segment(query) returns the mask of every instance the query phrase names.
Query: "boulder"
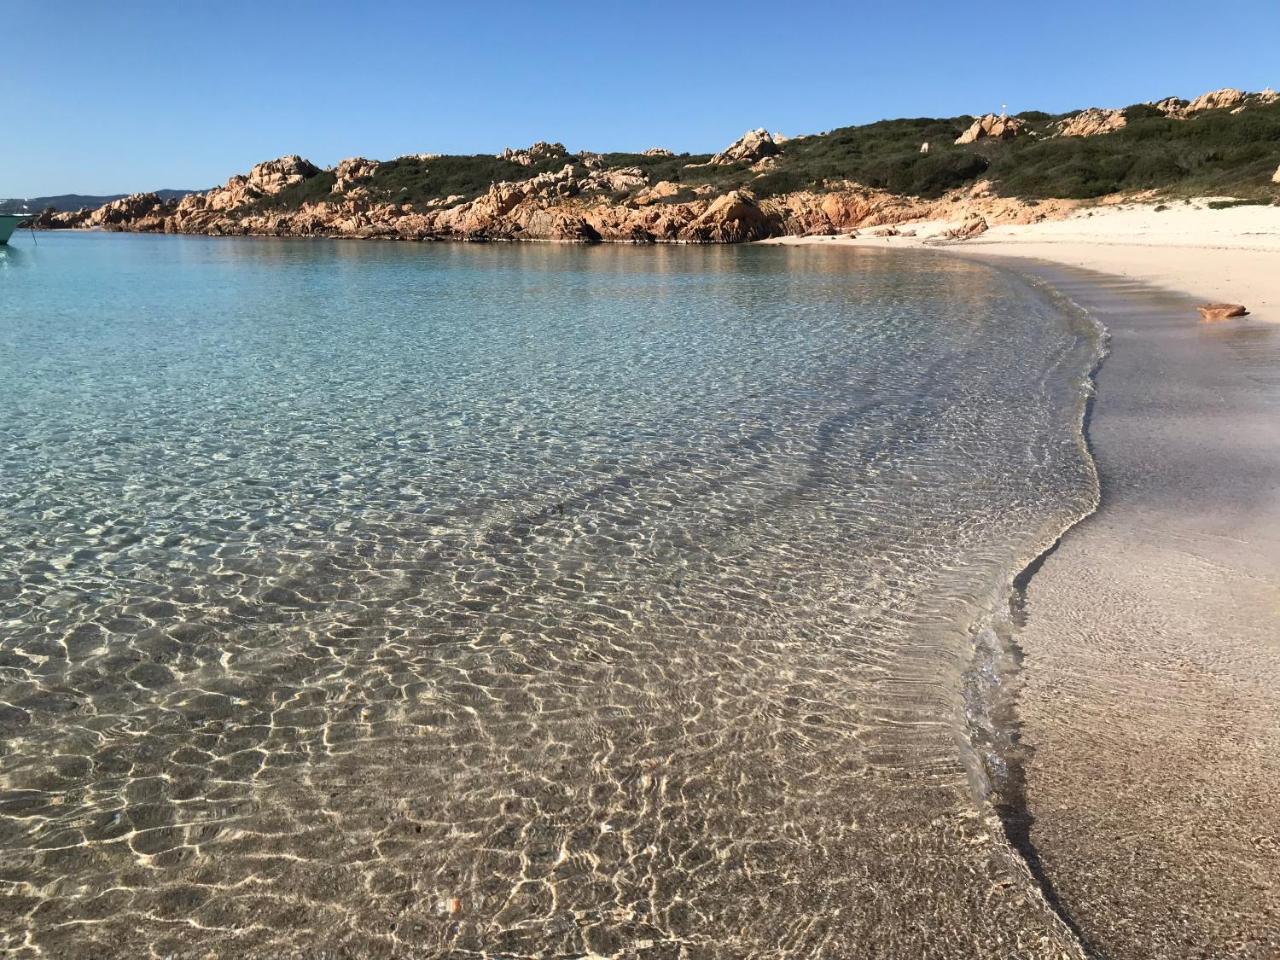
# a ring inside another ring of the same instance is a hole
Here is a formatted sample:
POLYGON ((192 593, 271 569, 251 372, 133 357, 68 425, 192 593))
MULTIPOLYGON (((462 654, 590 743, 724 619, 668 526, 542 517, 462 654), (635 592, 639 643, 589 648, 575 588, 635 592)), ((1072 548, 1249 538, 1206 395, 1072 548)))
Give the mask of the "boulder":
POLYGON ((1057 136, 1092 136, 1110 133, 1123 128, 1128 122, 1123 110, 1110 109, 1089 108, 1059 122, 1057 136))
MULTIPOLYGON (((426 201, 425 206, 429 208, 444 208, 457 206, 465 201, 465 196, 458 194, 451 194, 446 197, 439 197, 426 201)), ((411 212, 411 207, 405 212, 411 212)))
POLYGON ((1243 305, 1223 303, 1219 304, 1204 304, 1197 307, 1203 321, 1209 323, 1220 322, 1234 318, 1246 316, 1249 312, 1243 305))
POLYGON ((248 174, 231 176, 224 187, 184 197, 171 212, 168 223, 161 228, 165 232, 188 233, 201 233, 210 230, 216 220, 224 233, 229 225, 225 223, 227 213, 250 204, 265 196, 273 195, 288 187, 320 174, 320 168, 297 155, 289 155, 275 160, 265 161, 252 167, 248 174))
POLYGON ((1250 107, 1265 106, 1280 100, 1280 95, 1268 88, 1256 93, 1251 93, 1232 88, 1224 88, 1219 90, 1207 92, 1190 101, 1172 97, 1150 104, 1163 112, 1172 119, 1186 119, 1193 114, 1209 110, 1228 109, 1233 113, 1239 113, 1250 107))
POLYGON ((984 139, 993 139, 1006 140, 1011 139, 1024 130, 1026 124, 1017 118, 1004 115, 987 114, 975 120, 971 126, 955 140, 955 144, 968 144, 984 139))
POLYGON ((567 157, 568 152, 562 143, 539 141, 524 149, 505 148, 499 158, 524 166, 530 166, 539 161, 567 157))
POLYGON ((778 233, 793 235, 828 235, 838 232, 896 223, 919 218, 928 212, 929 206, 914 199, 851 184, 846 189, 824 193, 805 191, 765 199, 761 205, 778 233))
POLYGON ((1272 178, 1272 183, 1280 184, 1280 167, 1278 167, 1272 178))
POLYGON ((1169 97, 1162 100, 1150 103, 1149 105, 1162 112, 1171 118, 1178 119, 1185 117, 1189 101, 1184 100, 1176 97, 1169 97))
POLYGON ((694 243, 730 243, 747 242, 766 238, 773 232, 768 218, 752 196, 742 191, 735 190, 713 200, 706 210, 681 231, 678 239, 694 243))
POLYGON ((694 204, 663 204, 654 206, 628 207, 605 203, 593 207, 585 213, 593 228, 606 240, 637 243, 651 243, 657 241, 672 241, 677 239, 679 232, 695 218, 702 208, 694 204))
POLYGON ((91 208, 82 208, 78 210, 62 212, 56 210, 52 207, 48 207, 43 210, 33 219, 32 224, 36 229, 46 229, 50 230, 79 228, 87 226, 90 218, 95 211, 91 208))
POLYGON ((578 242, 596 242, 601 239, 600 235, 583 216, 569 211, 540 209, 532 212, 523 225, 521 236, 532 239, 578 242))
POLYGON ((664 180, 658 182, 648 189, 641 192, 634 197, 634 202, 641 206, 652 204, 666 198, 674 196, 680 192, 680 185, 671 181, 664 180))
POLYGON ((614 193, 631 191, 648 185, 648 177, 640 167, 627 167, 593 171, 583 180, 581 186, 583 190, 599 190, 614 193))
POLYGON ((653 147, 647 149, 642 152, 642 156, 657 157, 672 157, 675 155, 672 151, 665 148, 657 147, 653 147))
POLYGON ((945 232, 944 237, 955 240, 966 240, 984 233, 990 228, 986 219, 979 215, 970 215, 960 225, 945 232))
POLYGON ((166 209, 167 205, 155 192, 134 194, 104 205, 91 213, 83 223, 87 226, 98 226, 110 228, 162 212, 166 209))
POLYGON ((780 153, 781 149, 773 135, 762 127, 748 132, 724 150, 712 157, 710 164, 725 165, 739 162, 754 163, 766 157, 780 153))
POLYGON ((1233 88, 1224 88, 1219 90, 1205 93, 1191 101, 1185 108, 1185 113, 1190 114, 1207 110, 1236 108, 1241 105, 1245 100, 1247 96, 1244 92, 1233 88))
POLYGON ((261 162, 252 167, 247 178, 248 184, 264 194, 275 194, 287 187, 319 174, 321 169, 298 155, 289 155, 275 160, 261 162))
POLYGON ((344 193, 351 187, 372 177, 381 166, 378 162, 359 157, 341 160, 335 169, 336 180, 331 193, 344 193))
POLYGON ((577 195, 584 187, 584 181, 578 178, 578 171, 573 164, 565 164, 560 170, 545 172, 525 181, 506 184, 516 190, 523 190, 525 196, 546 200, 563 199, 577 195))
POLYGON ((491 221, 505 215, 511 211, 525 198, 526 192, 518 185, 504 182, 492 185, 487 193, 461 208, 472 223, 464 228, 464 232, 473 232, 479 228, 478 222, 491 221))

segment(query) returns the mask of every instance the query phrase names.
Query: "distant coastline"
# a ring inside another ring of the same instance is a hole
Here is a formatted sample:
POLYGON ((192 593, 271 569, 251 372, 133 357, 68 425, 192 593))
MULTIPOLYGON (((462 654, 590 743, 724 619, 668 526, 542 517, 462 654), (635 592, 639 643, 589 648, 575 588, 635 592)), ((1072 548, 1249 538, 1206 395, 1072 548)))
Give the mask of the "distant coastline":
MULTIPOLYGON (((86 209, 93 210, 126 198, 128 194, 93 195, 77 194, 59 194, 61 195, 0 199, 0 213, 37 213, 41 212, 70 213, 86 209)), ((202 191, 187 189, 161 189, 152 192, 162 201, 174 201, 202 191)))

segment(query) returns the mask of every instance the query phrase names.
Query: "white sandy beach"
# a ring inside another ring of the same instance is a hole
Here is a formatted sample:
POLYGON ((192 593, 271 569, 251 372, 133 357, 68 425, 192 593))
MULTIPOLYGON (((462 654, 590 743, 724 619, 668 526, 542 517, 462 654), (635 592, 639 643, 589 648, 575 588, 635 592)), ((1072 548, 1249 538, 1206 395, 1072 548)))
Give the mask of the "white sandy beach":
POLYGON ((1083 209, 1068 218, 1025 225, 996 224, 983 234, 966 241, 942 241, 942 235, 959 223, 934 220, 900 224, 895 229, 908 235, 882 236, 890 228, 870 228, 852 236, 782 238, 765 243, 799 243, 850 244, 890 248, 931 245, 941 242, 958 252, 1040 259, 1125 277, 1208 301, 1245 304, 1253 321, 1280 323, 1280 206, 1257 206, 1211 209, 1207 198, 1190 201, 1169 202, 1162 210, 1160 204, 1127 204, 1083 209))

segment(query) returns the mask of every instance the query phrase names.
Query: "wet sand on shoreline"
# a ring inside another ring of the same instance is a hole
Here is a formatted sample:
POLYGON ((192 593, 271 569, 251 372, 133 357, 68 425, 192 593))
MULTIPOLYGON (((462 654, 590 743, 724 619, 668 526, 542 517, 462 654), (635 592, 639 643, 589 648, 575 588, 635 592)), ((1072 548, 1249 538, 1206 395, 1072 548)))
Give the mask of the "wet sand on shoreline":
POLYGON ((1246 321, 1212 327, 1196 321, 1192 299, 1127 280, 1059 266, 1019 264, 1097 316, 1110 331, 1111 352, 1101 370, 1088 436, 1102 476, 1100 510, 1069 532, 1028 584, 1025 626, 1016 638, 1024 655, 1019 715, 1031 756, 1025 768, 1032 840, 1051 890, 1094 954, 1110 958, 1274 958, 1280 951, 1280 616, 1280 329, 1246 321))

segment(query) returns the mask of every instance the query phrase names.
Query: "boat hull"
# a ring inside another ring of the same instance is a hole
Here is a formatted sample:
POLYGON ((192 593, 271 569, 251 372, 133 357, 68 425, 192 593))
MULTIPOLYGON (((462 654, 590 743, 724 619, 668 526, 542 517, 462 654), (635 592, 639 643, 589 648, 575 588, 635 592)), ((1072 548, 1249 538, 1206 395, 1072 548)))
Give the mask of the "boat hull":
POLYGON ((14 214, 0 214, 0 245, 6 244, 19 224, 31 218, 31 215, 27 214, 16 215, 14 214))

